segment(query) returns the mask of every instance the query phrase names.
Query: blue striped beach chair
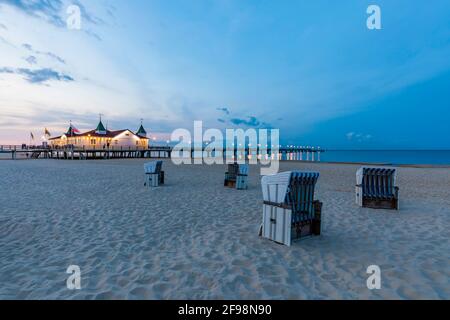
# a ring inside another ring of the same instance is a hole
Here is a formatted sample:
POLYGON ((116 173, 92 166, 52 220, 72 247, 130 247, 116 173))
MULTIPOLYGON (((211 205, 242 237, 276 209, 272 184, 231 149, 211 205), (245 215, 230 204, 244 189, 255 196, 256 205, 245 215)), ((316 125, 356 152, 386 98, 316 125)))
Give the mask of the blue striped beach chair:
POLYGON ((144 165, 145 177, 145 181, 144 185, 146 186, 153 187, 157 187, 160 185, 164 184, 165 180, 165 174, 163 170, 162 172, 162 167, 163 161, 151 161, 153 162, 145 163, 144 165))
POLYGON ((226 187, 235 188, 239 190, 244 190, 248 189, 248 182, 249 164, 240 164, 235 163, 228 165, 228 170, 225 174, 224 186, 226 187))
POLYGON ((357 180, 356 191, 356 202, 359 206, 364 207, 378 209, 386 209, 399 210, 399 189, 397 186, 397 170, 392 168, 372 167, 362 167, 357 172, 356 176, 357 180))
POLYGON ((314 198, 315 187, 319 177, 319 173, 313 172, 285 172, 272 176, 266 176, 262 178, 263 204, 263 221, 261 235, 265 238, 290 246, 293 240, 297 240, 308 236, 321 235, 322 212, 322 203, 314 198))

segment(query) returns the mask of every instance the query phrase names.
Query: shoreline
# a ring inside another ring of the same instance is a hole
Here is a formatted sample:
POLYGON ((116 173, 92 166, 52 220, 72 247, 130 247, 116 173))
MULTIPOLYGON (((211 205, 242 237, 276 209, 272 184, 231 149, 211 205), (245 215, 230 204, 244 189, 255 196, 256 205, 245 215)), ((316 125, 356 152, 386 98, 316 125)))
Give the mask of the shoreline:
MULTIPOLYGON (((446 168, 450 169, 450 164, 395 164, 391 163, 369 162, 340 162, 326 161, 322 161, 288 160, 280 160, 279 163, 293 163, 316 164, 344 165, 350 165, 373 166, 384 166, 406 168, 427 168, 434 169, 432 168, 440 169, 438 168, 446 169, 446 168)), ((129 159, 107 159, 75 160, 53 159, 31 159, 21 158, 13 160, 9 158, 8 159, 4 159, 0 157, 0 161, 23 161, 30 160, 35 161, 52 160, 60 162, 60 161, 77 162, 81 161, 86 162, 84 161, 96 162, 100 161, 129 160, 143 160, 139 158, 129 159)), ((149 161, 160 160, 171 161, 167 158, 149 158, 144 160, 149 161)))

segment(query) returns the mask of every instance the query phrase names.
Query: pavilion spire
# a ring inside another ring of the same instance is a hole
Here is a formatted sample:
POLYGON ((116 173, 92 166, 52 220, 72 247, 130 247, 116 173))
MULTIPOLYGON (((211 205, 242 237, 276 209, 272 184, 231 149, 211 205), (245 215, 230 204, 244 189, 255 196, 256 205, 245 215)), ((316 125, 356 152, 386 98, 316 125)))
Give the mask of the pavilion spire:
POLYGON ((107 133, 107 129, 105 127, 102 122, 102 116, 103 116, 100 112, 99 117, 99 122, 95 131, 96 133, 101 134, 105 134, 107 133))
POLYGON ((136 135, 143 137, 147 137, 147 132, 144 127, 143 124, 143 119, 141 119, 141 123, 139 128, 137 132, 136 131, 136 135))

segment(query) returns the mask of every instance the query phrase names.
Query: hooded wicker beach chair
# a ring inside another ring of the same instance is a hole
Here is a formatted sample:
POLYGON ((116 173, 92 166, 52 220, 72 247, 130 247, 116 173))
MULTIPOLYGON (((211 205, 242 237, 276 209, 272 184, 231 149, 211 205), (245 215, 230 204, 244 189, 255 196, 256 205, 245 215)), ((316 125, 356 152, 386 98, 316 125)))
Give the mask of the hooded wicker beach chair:
POLYGON ((162 171, 162 166, 163 162, 161 161, 151 161, 153 162, 145 163, 144 165, 145 177, 145 181, 144 185, 151 187, 158 187, 161 183, 161 185, 164 184, 165 176, 164 171, 162 171))
POLYGON ((226 187, 235 188, 239 190, 244 190, 248 189, 248 182, 249 164, 240 164, 235 163, 228 165, 228 170, 225 174, 225 178, 224 185, 226 187))
POLYGON ((399 193, 399 189, 397 186, 397 169, 377 167, 362 167, 357 172, 356 177, 357 181, 356 190, 356 202, 359 206, 377 209, 388 209, 399 210, 399 201, 398 197, 399 193))
POLYGON ((285 245, 290 246, 293 240, 297 240, 307 236, 320 235, 321 231, 321 224, 322 220, 321 215, 322 203, 316 200, 314 196, 315 187, 319 177, 319 173, 313 172, 286 172, 275 175, 262 177, 263 207, 263 221, 261 233, 263 237, 285 245))

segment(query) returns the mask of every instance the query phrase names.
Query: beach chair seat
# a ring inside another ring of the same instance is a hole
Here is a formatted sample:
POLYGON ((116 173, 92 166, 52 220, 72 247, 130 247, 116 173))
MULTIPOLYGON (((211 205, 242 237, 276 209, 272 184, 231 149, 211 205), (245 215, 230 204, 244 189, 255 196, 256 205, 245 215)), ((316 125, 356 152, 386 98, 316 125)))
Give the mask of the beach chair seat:
POLYGON ((263 221, 261 233, 263 237, 291 247, 292 241, 309 236, 320 235, 322 223, 322 203, 314 199, 315 186, 319 177, 319 173, 313 172, 286 172, 271 176, 266 176, 262 178, 263 203, 263 221))
POLYGON ((157 187, 165 183, 165 175, 163 170, 162 172, 162 166, 163 162, 161 161, 154 161, 144 164, 145 177, 145 181, 144 185, 150 187, 157 187))
POLYGON ((378 209, 386 209, 399 210, 399 189, 396 184, 397 180, 397 173, 396 169, 379 167, 362 167, 357 172, 356 177, 357 181, 356 188, 356 202, 360 207, 364 207, 378 209))
POLYGON ((249 168, 248 164, 244 164, 240 165, 236 163, 228 165, 228 170, 225 174, 224 186, 226 187, 235 188, 239 190, 244 190, 248 189, 248 176, 249 168))

